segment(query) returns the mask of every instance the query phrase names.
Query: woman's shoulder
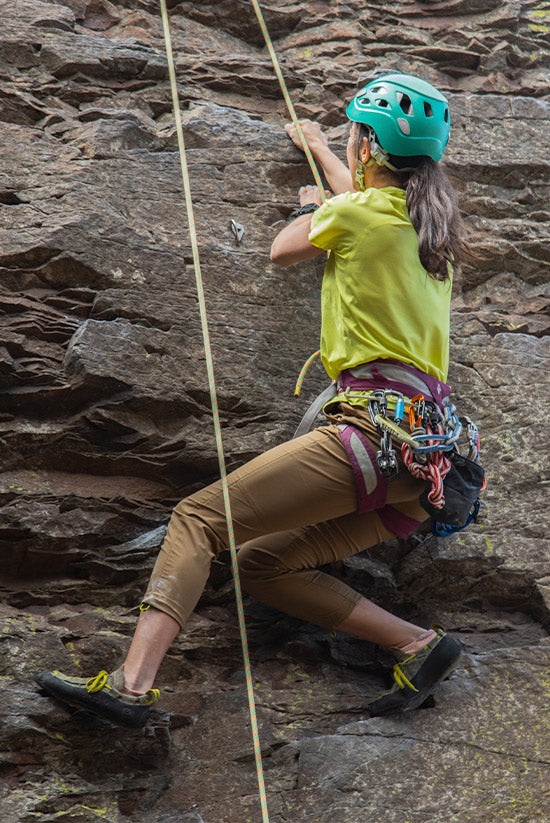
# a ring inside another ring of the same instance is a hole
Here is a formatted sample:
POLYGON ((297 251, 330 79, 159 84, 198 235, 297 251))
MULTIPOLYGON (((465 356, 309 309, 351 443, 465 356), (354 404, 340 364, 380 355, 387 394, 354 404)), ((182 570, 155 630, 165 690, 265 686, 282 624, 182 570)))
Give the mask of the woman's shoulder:
POLYGON ((351 191, 340 194, 333 197, 326 202, 334 208, 343 208, 347 207, 356 208, 360 208, 369 207, 376 208, 389 201, 406 201, 406 194, 404 190, 393 186, 382 188, 370 187, 361 191, 351 191))
POLYGON ((346 213, 353 212, 357 210, 364 211, 366 207, 368 208, 372 201, 372 197, 369 192, 370 190, 365 191, 350 191, 339 194, 327 200, 322 207, 327 215, 331 214, 346 213))

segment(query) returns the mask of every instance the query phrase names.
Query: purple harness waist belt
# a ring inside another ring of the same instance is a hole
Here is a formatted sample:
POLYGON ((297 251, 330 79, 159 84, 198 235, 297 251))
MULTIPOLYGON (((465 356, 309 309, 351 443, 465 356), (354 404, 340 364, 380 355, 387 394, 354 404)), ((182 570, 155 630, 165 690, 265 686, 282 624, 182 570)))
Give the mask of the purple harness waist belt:
POLYGON ((412 397, 418 394, 422 394, 426 400, 431 400, 437 404, 439 408, 443 409, 443 400, 450 395, 450 386, 410 365, 391 359, 381 359, 344 370, 340 374, 337 381, 338 391, 352 390, 365 391, 380 389, 386 389, 399 392, 407 397, 412 397))

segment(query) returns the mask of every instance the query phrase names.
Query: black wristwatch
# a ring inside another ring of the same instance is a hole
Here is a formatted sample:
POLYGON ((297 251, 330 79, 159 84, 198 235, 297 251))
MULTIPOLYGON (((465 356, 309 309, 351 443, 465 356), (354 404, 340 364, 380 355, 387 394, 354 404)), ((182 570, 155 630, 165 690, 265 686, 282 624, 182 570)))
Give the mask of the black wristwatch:
POLYGON ((312 213, 318 209, 319 205, 314 203, 310 203, 299 207, 293 210, 289 215, 288 220, 293 220, 303 215, 312 213))

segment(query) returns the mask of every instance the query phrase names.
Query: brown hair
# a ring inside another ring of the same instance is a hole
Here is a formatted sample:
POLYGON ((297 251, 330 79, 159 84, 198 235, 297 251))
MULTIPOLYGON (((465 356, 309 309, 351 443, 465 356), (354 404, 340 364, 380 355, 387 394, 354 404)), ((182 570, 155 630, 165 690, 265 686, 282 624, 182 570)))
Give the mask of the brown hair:
POLYGON ((447 176, 436 162, 428 157, 423 157, 420 163, 410 172, 405 186, 407 206, 412 223, 418 235, 418 248, 420 260, 425 269, 437 280, 446 280, 449 276, 449 265, 458 270, 463 257, 470 251, 464 236, 465 230, 459 210, 455 191, 447 176))

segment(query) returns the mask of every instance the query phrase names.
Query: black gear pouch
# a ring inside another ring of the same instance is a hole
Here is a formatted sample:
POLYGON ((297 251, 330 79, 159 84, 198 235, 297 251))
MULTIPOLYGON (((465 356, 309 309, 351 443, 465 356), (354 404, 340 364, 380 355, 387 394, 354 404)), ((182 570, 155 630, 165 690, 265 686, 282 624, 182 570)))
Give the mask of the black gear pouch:
POLYGON ((428 499, 428 493, 431 487, 428 483, 420 496, 420 503, 433 520, 443 524, 460 528, 475 518, 478 508, 478 496, 484 484, 485 473, 480 465, 462 455, 457 451, 453 451, 448 455, 451 460, 451 468, 443 481, 443 490, 445 498, 445 506, 441 509, 435 508, 428 499))

